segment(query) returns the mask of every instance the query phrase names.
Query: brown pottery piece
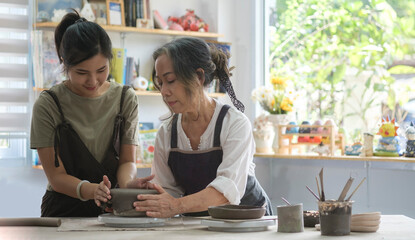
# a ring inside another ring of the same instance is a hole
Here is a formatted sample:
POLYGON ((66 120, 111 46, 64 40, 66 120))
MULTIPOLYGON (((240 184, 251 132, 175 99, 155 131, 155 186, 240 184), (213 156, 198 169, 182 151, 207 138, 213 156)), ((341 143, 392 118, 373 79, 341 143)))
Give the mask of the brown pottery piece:
POLYGON ((212 218, 225 219, 256 219, 260 218, 264 216, 266 210, 265 207, 258 206, 238 205, 223 205, 219 206, 213 206, 208 208, 208 212, 209 214, 212 218))
POLYGON ((117 188, 109 190, 112 197, 110 201, 111 202, 114 215, 118 216, 139 217, 146 217, 146 211, 136 211, 133 205, 134 202, 139 201, 137 198, 138 195, 147 194, 160 194, 156 190, 150 189, 128 189, 117 188))

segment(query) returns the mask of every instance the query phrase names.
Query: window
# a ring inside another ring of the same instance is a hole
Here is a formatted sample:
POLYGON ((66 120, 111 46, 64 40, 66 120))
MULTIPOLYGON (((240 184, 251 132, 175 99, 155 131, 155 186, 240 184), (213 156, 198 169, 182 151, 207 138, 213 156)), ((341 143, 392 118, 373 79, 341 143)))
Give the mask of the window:
MULTIPOLYGON (((302 100, 300 106, 297 105, 297 123, 306 120, 313 122, 319 119, 333 118, 338 125, 343 128, 350 141, 356 140, 362 133, 367 131, 376 133, 382 114, 382 103, 392 107, 399 102, 403 103, 415 98, 414 91, 406 86, 413 86, 414 81, 415 31, 413 26, 415 21, 415 0, 402 1, 394 0, 362 1, 358 0, 267 0, 269 37, 267 38, 269 74, 275 74, 288 78, 293 81, 302 100), (412 77, 408 78, 403 81, 397 78, 395 74, 390 71, 390 67, 401 62, 412 64, 412 77)), ((406 103, 405 110, 412 105, 406 103)))
POLYGON ((17 166, 28 164, 31 155, 28 149, 28 140, 30 125, 30 114, 31 110, 30 101, 30 75, 29 66, 31 66, 29 53, 30 33, 29 2, 26 0, 0 0, 0 165, 17 166))

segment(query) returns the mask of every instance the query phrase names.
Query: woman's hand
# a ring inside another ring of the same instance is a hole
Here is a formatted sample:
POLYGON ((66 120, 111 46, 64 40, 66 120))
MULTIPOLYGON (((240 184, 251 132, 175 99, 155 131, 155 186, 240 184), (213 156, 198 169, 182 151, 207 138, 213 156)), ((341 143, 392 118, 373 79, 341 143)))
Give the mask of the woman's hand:
POLYGON ((111 183, 106 175, 103 176, 103 181, 100 182, 94 193, 94 200, 96 204, 96 205, 100 207, 102 204, 101 202, 105 203, 109 201, 111 198, 110 191, 111 187, 111 183))
POLYGON ((159 218, 165 218, 172 217, 180 213, 180 200, 173 197, 165 191, 162 187, 157 184, 152 184, 153 186, 160 194, 156 194, 152 195, 148 194, 139 195, 137 199, 141 201, 134 202, 133 206, 135 207, 136 211, 146 211, 146 215, 150 217, 159 218))
POLYGON ((150 182, 155 176, 154 174, 143 178, 137 178, 133 179, 127 183, 127 188, 135 188, 146 189, 150 188, 152 189, 154 188, 154 184, 150 182))

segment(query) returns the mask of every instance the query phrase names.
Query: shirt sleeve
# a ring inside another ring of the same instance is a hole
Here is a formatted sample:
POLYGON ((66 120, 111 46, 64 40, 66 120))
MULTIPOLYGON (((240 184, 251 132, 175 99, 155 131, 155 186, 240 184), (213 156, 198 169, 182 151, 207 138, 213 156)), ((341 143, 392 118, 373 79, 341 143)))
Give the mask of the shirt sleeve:
POLYGON ((58 120, 54 118, 59 115, 58 109, 52 98, 47 93, 42 92, 33 107, 31 124, 30 145, 30 149, 35 149, 43 147, 50 147, 54 146, 54 130, 58 120))
POLYGON ((138 97, 135 93, 133 89, 130 88, 126 93, 125 100, 124 99, 123 113, 122 113, 125 119, 124 130, 122 141, 125 144, 129 144, 138 145, 139 132, 138 130, 139 126, 138 105, 138 97))
POLYGON ((168 158, 170 147, 170 140, 171 132, 169 126, 171 125, 169 120, 162 124, 162 125, 157 133, 155 144, 154 158, 151 170, 152 174, 155 174, 154 182, 158 184, 164 188, 169 194, 176 198, 181 197, 184 193, 183 188, 178 185, 168 164, 168 158))
POLYGON ((255 145, 253 138, 251 126, 250 122, 242 113, 236 112, 238 110, 230 109, 224 120, 220 139, 223 152, 223 157, 222 162, 219 166, 217 172, 217 176, 208 186, 212 187, 223 194, 231 204, 240 204, 240 199, 244 196, 250 165, 252 164, 255 145))

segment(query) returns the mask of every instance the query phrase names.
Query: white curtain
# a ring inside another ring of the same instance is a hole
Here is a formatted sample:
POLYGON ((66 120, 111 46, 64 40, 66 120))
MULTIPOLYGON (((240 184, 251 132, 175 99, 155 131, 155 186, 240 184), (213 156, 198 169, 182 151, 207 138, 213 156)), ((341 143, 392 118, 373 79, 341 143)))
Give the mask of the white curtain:
POLYGON ((7 165, 18 166, 27 164, 31 162, 31 155, 29 149, 29 139, 31 108, 31 97, 32 92, 31 75, 31 57, 29 56, 30 42, 31 20, 29 16, 31 11, 28 0, 0 0, 0 165, 7 165))

